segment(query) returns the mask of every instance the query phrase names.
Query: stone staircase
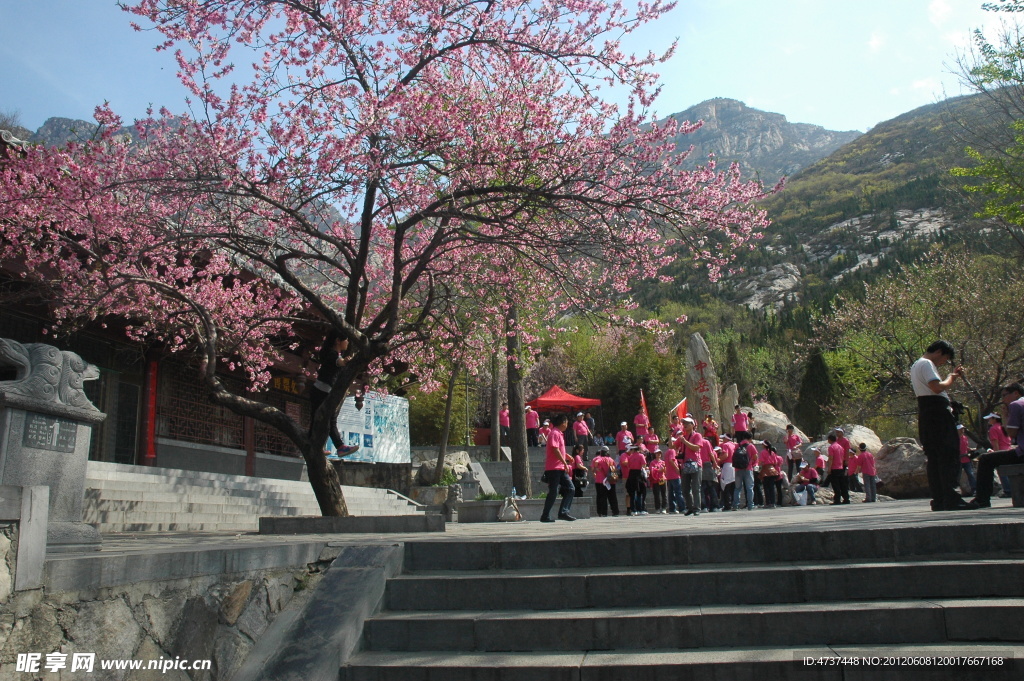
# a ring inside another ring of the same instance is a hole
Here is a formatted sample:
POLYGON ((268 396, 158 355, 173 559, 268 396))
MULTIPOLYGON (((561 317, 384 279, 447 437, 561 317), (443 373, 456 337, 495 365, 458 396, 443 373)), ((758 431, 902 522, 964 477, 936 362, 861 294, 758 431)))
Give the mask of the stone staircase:
MULTIPOLYGON (((257 531, 259 516, 321 515, 309 482, 231 475, 90 461, 88 465, 84 509, 84 522, 97 524, 102 533, 157 531, 257 531)), ((390 490, 344 486, 343 491, 351 514, 361 516, 406 515, 419 513, 422 506, 390 490)))
POLYGON ((1024 662, 1007 659, 995 667, 920 665, 921 658, 998 655, 1024 658, 1024 543, 1024 523, 898 526, 849 530, 822 529, 733 531, 724 533, 631 535, 626 531, 527 540, 407 542, 404 573, 388 581, 380 613, 365 621, 362 650, 349 659, 340 676, 346 681, 565 679, 575 681, 725 679, 1022 679, 1024 662), (804 658, 849 658, 849 665, 805 664, 804 658))
MULTIPOLYGON (((494 462, 490 461, 480 462, 496 492, 502 494, 507 495, 511 493, 512 485, 512 473, 511 462, 507 461, 494 462)), ((546 492, 547 487, 540 482, 540 478, 544 471, 545 464, 544 452, 543 448, 530 448, 529 453, 531 476, 533 483, 533 491, 535 495, 542 492, 546 492)))

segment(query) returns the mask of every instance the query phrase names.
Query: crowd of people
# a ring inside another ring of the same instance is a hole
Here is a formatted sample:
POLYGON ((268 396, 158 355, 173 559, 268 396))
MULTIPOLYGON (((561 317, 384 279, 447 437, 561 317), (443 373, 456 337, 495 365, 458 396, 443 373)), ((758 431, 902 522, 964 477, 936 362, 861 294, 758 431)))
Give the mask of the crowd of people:
POLYGON ((805 462, 804 442, 791 424, 778 448, 769 441, 756 439, 752 412, 743 413, 738 404, 731 419, 729 432, 720 434, 720 425, 708 414, 699 426, 691 416, 672 418, 664 444, 642 410, 634 420, 632 430, 626 421, 621 422, 619 432, 596 438, 585 413, 578 413, 570 427, 568 416, 562 415, 544 423, 539 435, 546 447, 544 480, 549 487, 541 522, 553 522, 550 516, 559 493, 563 497, 557 518, 575 521, 570 512, 573 498, 581 495, 592 479, 598 516, 620 516, 618 486, 624 486, 625 516, 649 516, 649 501, 654 513, 696 515, 701 513, 774 508, 783 505, 784 491, 788 486, 795 505, 812 505, 818 502, 815 495, 822 485, 832 485, 835 504, 850 504, 850 490, 865 492, 865 502, 875 502, 877 473, 873 455, 862 442, 855 447, 840 427, 829 433, 827 449, 809 448, 805 462), (577 443, 567 452, 564 434, 571 432, 577 443), (589 457, 591 442, 598 448, 592 461, 589 457))
MULTIPOLYGON (((804 444, 790 424, 778 449, 770 440, 756 440, 753 416, 736 405, 727 434, 720 434, 719 424, 708 414, 699 426, 691 416, 673 416, 664 445, 643 409, 634 418, 632 430, 624 420, 618 432, 596 437, 591 415, 578 412, 570 430, 568 417, 561 415, 540 425, 535 415, 531 422, 537 425, 536 442, 546 446, 545 477, 549 489, 541 521, 551 523, 550 513, 559 493, 563 496, 558 518, 571 521, 572 499, 582 494, 592 475, 598 516, 620 516, 617 486, 625 486, 625 516, 648 516, 648 496, 655 513, 694 515, 702 513, 782 506, 785 487, 798 505, 817 503, 815 495, 823 485, 831 485, 834 505, 850 504, 850 491, 863 492, 865 503, 876 502, 878 480, 874 457, 863 442, 854 446, 839 427, 829 432, 824 452, 817 448, 803 449, 804 444), (575 443, 571 454, 566 451, 566 429, 575 443), (600 447, 592 461, 588 459, 590 444, 600 447)), ((910 369, 911 384, 918 402, 918 426, 934 511, 968 510, 990 507, 995 475, 1001 467, 1024 463, 1024 386, 1016 382, 1002 388, 1001 397, 1006 409, 1006 425, 998 412, 987 414, 989 449, 978 458, 977 475, 964 427, 958 424, 958 407, 947 392, 957 379, 965 379, 964 367, 958 365, 943 379, 937 369, 954 361, 956 351, 950 343, 941 340, 931 344, 910 369), (967 502, 957 489, 963 473, 975 499, 967 502)), ((1011 483, 1001 476, 1005 494, 1011 483)))

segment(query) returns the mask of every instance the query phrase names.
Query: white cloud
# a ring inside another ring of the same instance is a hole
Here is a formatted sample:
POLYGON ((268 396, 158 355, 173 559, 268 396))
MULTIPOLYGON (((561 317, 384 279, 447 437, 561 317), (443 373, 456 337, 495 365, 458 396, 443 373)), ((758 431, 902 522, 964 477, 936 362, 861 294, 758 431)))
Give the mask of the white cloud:
POLYGON ((942 83, 936 78, 929 77, 911 82, 911 89, 917 91, 940 92, 942 88, 942 83))
POLYGON ((946 0, 932 0, 928 7, 928 16, 930 23, 937 27, 941 27, 952 14, 953 10, 946 0))
POLYGON ((871 36, 868 42, 868 48, 871 53, 877 53, 881 51, 887 42, 885 35, 878 31, 874 31, 871 36))

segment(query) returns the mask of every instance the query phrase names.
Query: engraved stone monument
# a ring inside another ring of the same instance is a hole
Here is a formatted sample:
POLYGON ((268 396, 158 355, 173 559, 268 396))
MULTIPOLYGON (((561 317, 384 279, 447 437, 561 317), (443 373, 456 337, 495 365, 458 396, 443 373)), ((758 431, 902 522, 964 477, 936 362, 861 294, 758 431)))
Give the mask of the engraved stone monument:
POLYGON ((0 485, 31 486, 49 486, 49 521, 47 531, 47 547, 50 552, 93 546, 98 549, 101 539, 96 527, 82 523, 87 460, 93 427, 104 420, 106 416, 91 403, 83 391, 84 381, 98 379, 99 371, 76 354, 45 344, 23 344, 0 337, 0 369, 14 373, 13 380, 0 380, 0 485))
MULTIPOLYGON (((711 360, 710 352, 706 343, 699 333, 695 333, 691 335, 685 355, 687 364, 686 383, 686 393, 689 399, 688 406, 690 412, 696 420, 699 427, 705 416, 710 414, 717 419, 719 412, 719 389, 717 375, 711 360)), ((726 432, 720 428, 720 432, 726 432)))

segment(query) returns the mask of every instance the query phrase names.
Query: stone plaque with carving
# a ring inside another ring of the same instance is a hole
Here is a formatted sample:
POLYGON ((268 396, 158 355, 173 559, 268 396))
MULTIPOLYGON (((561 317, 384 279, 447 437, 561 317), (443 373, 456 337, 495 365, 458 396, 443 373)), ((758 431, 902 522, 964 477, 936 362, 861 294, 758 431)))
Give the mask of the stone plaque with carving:
POLYGON ((76 422, 65 419, 47 416, 42 414, 27 412, 22 445, 26 447, 42 450, 66 453, 74 453, 76 446, 78 426, 76 422))

